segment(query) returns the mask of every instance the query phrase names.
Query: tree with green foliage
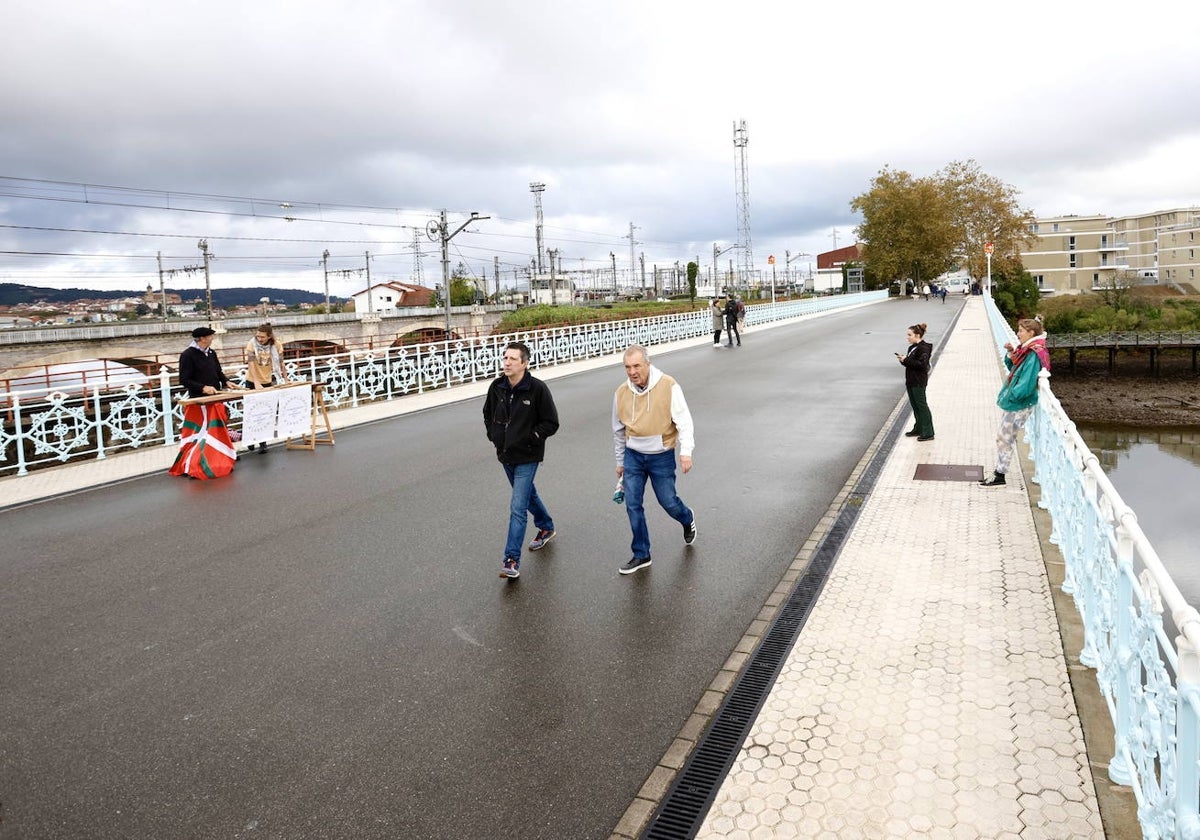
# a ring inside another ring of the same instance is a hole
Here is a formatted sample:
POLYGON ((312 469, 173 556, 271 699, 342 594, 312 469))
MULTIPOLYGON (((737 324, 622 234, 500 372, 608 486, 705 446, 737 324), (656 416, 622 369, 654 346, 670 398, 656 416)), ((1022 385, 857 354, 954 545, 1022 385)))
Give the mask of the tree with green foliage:
POLYGON ((998 273, 994 265, 992 276, 992 297, 1001 313, 1010 321, 1033 317, 1037 314, 1040 295, 1036 282, 1028 272, 1016 266, 1006 265, 998 273))
POLYGON ((1036 220, 1032 212, 1019 206, 1015 188, 982 171, 975 160, 951 162, 935 176, 946 195, 952 223, 955 230, 957 255, 972 277, 984 277, 987 272, 987 255, 984 246, 991 241, 994 247, 991 263, 993 276, 1020 267, 1020 252, 1033 242, 1032 226, 1036 220))
POLYGON ((689 295, 689 299, 694 302, 696 298, 697 288, 697 279, 699 271, 699 265, 694 261, 689 261, 686 268, 686 272, 689 295))
POLYGON ((883 168, 872 181, 871 188, 851 201, 851 209, 861 214, 863 221, 855 231, 863 247, 864 260, 876 277, 889 281, 896 280, 902 283, 910 277, 918 284, 931 281, 955 266, 956 233, 945 193, 935 178, 914 178, 910 173, 883 168))
POLYGON ((933 176, 918 179, 906 172, 883 168, 872 182, 870 189, 852 200, 850 208, 862 215, 863 223, 855 230, 863 247, 868 272, 884 283, 911 279, 917 284, 929 282, 952 268, 965 267, 974 278, 986 275, 985 243, 993 242, 992 275, 1021 269, 1019 253, 1030 242, 1033 214, 1017 205, 1017 190, 982 171, 975 161, 952 162, 933 176))

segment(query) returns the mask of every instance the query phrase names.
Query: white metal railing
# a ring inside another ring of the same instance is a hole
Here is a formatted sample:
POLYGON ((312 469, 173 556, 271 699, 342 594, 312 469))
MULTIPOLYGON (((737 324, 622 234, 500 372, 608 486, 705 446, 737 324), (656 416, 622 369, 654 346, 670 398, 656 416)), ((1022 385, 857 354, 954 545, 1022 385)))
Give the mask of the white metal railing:
MULTIPOLYGON (((1051 390, 1049 373, 1042 372, 1038 403, 1026 428, 1035 468, 1033 480, 1041 486, 1041 505, 1053 518, 1050 542, 1058 546, 1066 564, 1062 590, 1071 595, 1082 620, 1085 635, 1080 661, 1093 670, 1115 726, 1114 756, 1107 770, 1112 781, 1132 787, 1138 806, 1138 818, 1145 838, 1200 838, 1200 615, 1188 605, 1139 525, 1134 511, 1124 502, 1051 390), (1176 630, 1174 642, 1164 627, 1164 610, 1176 630)), ((1016 339, 988 296, 985 301, 997 346, 1016 339)))
MULTIPOLYGON (((636 342, 648 346, 711 334, 711 313, 705 310, 623 321, 533 330, 510 334, 343 353, 285 361, 285 374, 289 379, 323 382, 326 407, 339 409, 499 376, 504 345, 513 340, 525 341, 531 348, 531 367, 539 368, 615 353, 636 342)), ((180 389, 167 369, 148 382, 117 386, 90 382, 71 389, 42 388, 0 392, 0 476, 24 476, 32 469, 83 459, 103 459, 118 452, 175 443, 182 413, 174 398, 180 389)), ((746 320, 751 325, 801 317, 886 300, 886 291, 747 306, 746 320)), ((229 403, 230 419, 236 424, 242 415, 239 401, 229 403)), ((235 382, 244 383, 245 367, 229 372, 235 382)))

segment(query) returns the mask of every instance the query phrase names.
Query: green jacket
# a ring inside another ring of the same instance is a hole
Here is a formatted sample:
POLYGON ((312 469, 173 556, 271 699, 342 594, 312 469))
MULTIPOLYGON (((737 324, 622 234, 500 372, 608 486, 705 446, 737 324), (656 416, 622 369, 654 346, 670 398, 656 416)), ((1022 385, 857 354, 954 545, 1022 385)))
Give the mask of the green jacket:
MULTIPOLYGON (((1024 357, 1021 363, 1005 382, 997 396, 997 404, 1003 411, 1014 412, 1020 411, 1035 405, 1038 399, 1038 376, 1042 368, 1041 362, 1036 353, 1031 350, 1024 357)), ((1013 362, 1006 354, 1004 361, 1007 368, 1012 372, 1013 362)))

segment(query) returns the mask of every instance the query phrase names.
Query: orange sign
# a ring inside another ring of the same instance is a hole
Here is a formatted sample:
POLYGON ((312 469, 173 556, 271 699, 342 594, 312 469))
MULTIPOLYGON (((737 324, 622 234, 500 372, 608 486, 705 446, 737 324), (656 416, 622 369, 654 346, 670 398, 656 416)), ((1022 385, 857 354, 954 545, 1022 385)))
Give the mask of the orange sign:
POLYGON ((986 253, 990 255, 994 252, 994 243, 989 242, 984 245, 985 254, 986 253))
POLYGON ((767 261, 769 265, 774 265, 775 263, 775 257, 772 255, 770 255, 767 261))

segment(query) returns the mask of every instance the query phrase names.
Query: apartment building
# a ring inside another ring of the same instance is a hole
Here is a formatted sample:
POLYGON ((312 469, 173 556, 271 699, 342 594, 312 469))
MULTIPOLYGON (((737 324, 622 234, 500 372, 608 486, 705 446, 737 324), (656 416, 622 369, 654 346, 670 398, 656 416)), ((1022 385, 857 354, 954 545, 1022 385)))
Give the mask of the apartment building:
POLYGON ((1134 278, 1143 283, 1195 283, 1200 261, 1200 207, 1118 217, 1103 215, 1073 215, 1038 218, 1031 230, 1037 240, 1030 249, 1021 253, 1022 262, 1044 295, 1085 293, 1108 287, 1118 280, 1134 278))

